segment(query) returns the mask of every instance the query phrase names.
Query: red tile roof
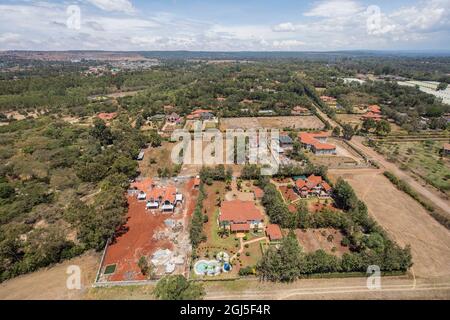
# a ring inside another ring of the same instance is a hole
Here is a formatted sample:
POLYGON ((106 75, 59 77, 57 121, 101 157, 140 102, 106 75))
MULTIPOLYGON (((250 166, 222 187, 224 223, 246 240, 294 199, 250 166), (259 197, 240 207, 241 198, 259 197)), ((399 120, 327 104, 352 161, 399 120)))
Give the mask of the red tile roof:
POLYGON ((248 221, 257 220, 263 220, 263 216, 260 211, 255 205, 253 201, 246 201, 235 200, 231 201, 227 201, 223 202, 220 211, 221 213, 219 217, 219 222, 228 221, 235 223, 244 223, 248 221))
POLYGON ((331 144, 323 143, 316 139, 321 138, 326 138, 330 135, 326 132, 310 133, 305 132, 301 132, 298 137, 301 143, 313 146, 317 150, 333 150, 337 147, 331 144))
POLYGON ((147 198, 150 199, 156 200, 161 199, 162 202, 169 201, 170 203, 174 203, 176 199, 176 188, 174 186, 170 186, 166 187, 153 187, 147 195, 147 198))
POLYGON ((246 231, 250 231, 250 224, 246 223, 239 223, 237 224, 232 224, 231 227, 231 231, 234 232, 246 231))
POLYGON ((443 149, 446 150, 450 150, 450 143, 446 143, 445 145, 444 143, 443 149))
POLYGON ((377 105, 371 105, 368 107, 368 111, 374 113, 381 113, 381 108, 377 105))
POLYGON ((335 150, 336 148, 336 146, 331 144, 321 143, 317 143, 313 145, 316 150, 335 150))
POLYGON ((203 113, 211 113, 212 111, 213 110, 205 109, 197 109, 195 110, 190 114, 195 115, 199 115, 203 113))
POLYGON ((278 224, 269 224, 266 229, 266 233, 269 238, 271 241, 276 240, 281 240, 283 237, 282 232, 278 224))
POLYGON ((114 113, 100 113, 96 116, 99 118, 103 120, 111 120, 117 117, 117 112, 112 112, 114 113))
POLYGON ((260 188, 255 186, 253 189, 255 196, 257 199, 261 199, 263 197, 264 193, 264 191, 260 188))
POLYGON ((153 184, 153 180, 150 178, 145 178, 145 179, 131 183, 130 188, 136 189, 140 191, 147 192, 151 189, 153 184))
POLYGON ((321 185, 325 191, 329 191, 332 189, 330 185, 325 181, 323 180, 321 176, 310 175, 306 180, 299 179, 296 181, 296 185, 297 189, 302 190, 308 191, 319 185, 321 185))

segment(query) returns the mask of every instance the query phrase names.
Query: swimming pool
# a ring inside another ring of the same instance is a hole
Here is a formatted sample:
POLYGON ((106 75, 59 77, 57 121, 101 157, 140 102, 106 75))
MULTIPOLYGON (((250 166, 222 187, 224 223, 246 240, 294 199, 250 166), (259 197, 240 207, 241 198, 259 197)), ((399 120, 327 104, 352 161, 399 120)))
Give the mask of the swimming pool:
POLYGON ((212 276, 216 275, 220 273, 221 267, 219 263, 217 261, 213 260, 208 261, 206 260, 199 260, 194 266, 194 270, 197 275, 207 275, 212 276))

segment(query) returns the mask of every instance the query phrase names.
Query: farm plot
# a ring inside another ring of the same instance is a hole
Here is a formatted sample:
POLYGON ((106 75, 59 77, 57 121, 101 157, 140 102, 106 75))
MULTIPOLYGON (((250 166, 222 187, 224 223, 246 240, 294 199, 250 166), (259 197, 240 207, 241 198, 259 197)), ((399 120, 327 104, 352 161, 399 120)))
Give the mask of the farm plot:
POLYGON ((221 130, 232 129, 242 129, 246 130, 250 129, 267 128, 267 129, 274 128, 281 129, 285 128, 300 129, 309 129, 320 130, 324 128, 324 124, 315 116, 279 116, 277 117, 251 117, 229 118, 225 118, 221 119, 221 124, 220 126, 221 130))
POLYGON ((402 169, 409 170, 418 175, 431 185, 450 196, 450 158, 446 157, 441 157, 440 152, 444 142, 430 141, 416 142, 380 143, 377 147, 379 151, 387 156, 388 160, 400 163, 402 169))

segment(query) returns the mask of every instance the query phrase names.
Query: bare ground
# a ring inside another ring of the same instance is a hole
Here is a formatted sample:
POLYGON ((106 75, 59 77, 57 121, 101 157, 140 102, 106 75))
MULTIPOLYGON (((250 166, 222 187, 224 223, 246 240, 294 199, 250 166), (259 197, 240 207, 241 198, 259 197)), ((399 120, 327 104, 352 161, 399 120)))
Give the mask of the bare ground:
POLYGON ((51 267, 40 270, 36 272, 18 277, 0 284, 0 300, 9 300, 14 299, 25 300, 48 299, 52 300, 71 299, 82 299, 87 292, 91 289, 91 285, 95 278, 100 258, 100 253, 89 252, 81 256, 51 267), (80 267, 81 271, 81 290, 68 290, 66 284, 68 274, 66 274, 67 268, 72 265, 76 265, 80 267))

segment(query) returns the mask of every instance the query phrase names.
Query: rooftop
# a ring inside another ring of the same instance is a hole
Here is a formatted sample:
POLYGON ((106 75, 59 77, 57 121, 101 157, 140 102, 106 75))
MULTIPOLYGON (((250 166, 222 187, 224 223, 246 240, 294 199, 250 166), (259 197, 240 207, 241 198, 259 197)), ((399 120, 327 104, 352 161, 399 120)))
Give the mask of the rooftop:
POLYGON ((263 216, 259 209, 256 206, 253 201, 248 201, 234 200, 232 201, 228 201, 222 202, 222 205, 220 209, 221 215, 220 213, 219 220, 220 222, 227 221, 231 221, 234 223, 244 223, 248 221, 257 220, 263 220, 263 216))

